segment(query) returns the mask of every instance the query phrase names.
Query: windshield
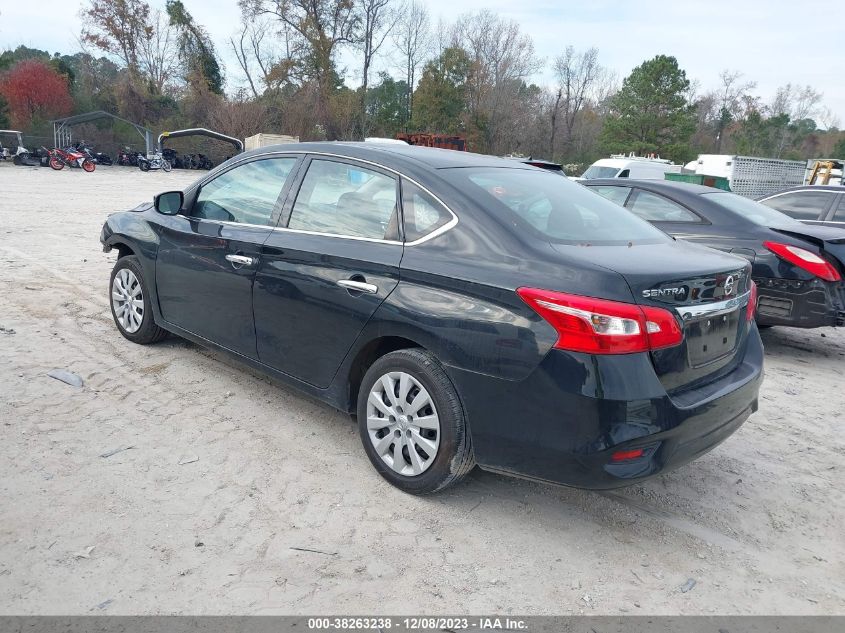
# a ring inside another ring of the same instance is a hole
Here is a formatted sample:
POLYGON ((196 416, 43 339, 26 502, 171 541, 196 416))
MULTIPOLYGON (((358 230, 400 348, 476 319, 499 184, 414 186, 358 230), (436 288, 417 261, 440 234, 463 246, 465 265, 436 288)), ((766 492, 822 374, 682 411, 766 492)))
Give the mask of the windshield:
POLYGON ((459 168, 440 171, 448 180, 491 212, 517 226, 526 228, 545 240, 564 243, 623 244, 630 242, 666 242, 671 239, 666 234, 628 211, 584 187, 552 173, 531 169, 493 168, 459 168))
POLYGON ((791 226, 804 226, 802 223, 776 210, 757 202, 732 193, 723 192, 701 194, 709 197, 722 206, 737 213, 757 225, 786 227, 791 226))
POLYGON ((592 165, 582 174, 582 178, 587 179, 610 178, 615 177, 619 170, 618 168, 592 165))

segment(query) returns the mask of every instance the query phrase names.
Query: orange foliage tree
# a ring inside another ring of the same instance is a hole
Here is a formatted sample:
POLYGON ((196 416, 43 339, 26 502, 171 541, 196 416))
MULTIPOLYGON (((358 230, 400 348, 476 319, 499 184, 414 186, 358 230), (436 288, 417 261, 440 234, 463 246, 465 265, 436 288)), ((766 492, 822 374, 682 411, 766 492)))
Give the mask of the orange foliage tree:
POLYGON ((9 117, 12 126, 19 129, 28 129, 34 119, 39 120, 61 117, 69 114, 73 108, 73 100, 69 91, 67 78, 40 60, 29 59, 18 62, 8 71, 0 75, 0 93, 8 103, 9 117))

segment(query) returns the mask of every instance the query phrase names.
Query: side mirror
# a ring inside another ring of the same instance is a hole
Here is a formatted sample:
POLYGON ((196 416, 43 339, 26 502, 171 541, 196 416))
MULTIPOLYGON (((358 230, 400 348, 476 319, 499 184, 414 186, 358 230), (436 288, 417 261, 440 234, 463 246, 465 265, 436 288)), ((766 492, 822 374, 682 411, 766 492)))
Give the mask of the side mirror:
POLYGON ((154 199, 154 205, 156 210, 163 215, 177 215, 182 208, 184 200, 184 195, 182 191, 171 191, 156 195, 154 199))

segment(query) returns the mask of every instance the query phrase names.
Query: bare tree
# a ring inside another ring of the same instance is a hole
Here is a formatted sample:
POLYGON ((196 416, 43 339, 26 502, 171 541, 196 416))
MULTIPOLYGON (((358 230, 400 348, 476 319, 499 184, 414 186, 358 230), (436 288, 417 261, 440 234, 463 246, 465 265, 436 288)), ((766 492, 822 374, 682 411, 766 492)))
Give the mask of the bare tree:
POLYGON ((143 37, 138 44, 138 62, 141 72, 146 75, 158 94, 162 94, 169 83, 179 72, 179 66, 178 45, 174 31, 170 25, 167 16, 160 10, 156 10, 151 17, 143 37))
POLYGON ((453 31, 455 43, 460 45, 468 52, 472 65, 468 86, 468 105, 475 127, 481 131, 486 151, 498 152, 499 133, 503 123, 503 113, 512 109, 505 104, 516 98, 526 79, 540 68, 540 62, 535 55, 533 43, 529 36, 522 33, 516 22, 503 19, 489 10, 483 10, 477 13, 465 15, 460 18, 453 31))
POLYGON ((577 117, 586 103, 595 84, 603 71, 598 62, 598 49, 592 48, 582 52, 576 52, 573 46, 568 46, 563 54, 555 60, 554 66, 557 82, 556 96, 551 112, 551 123, 549 149, 551 156, 555 150, 555 140, 558 116, 562 116, 565 132, 565 143, 567 147, 572 143, 577 117))
POLYGON ((838 130, 840 126, 840 119, 829 107, 825 106, 819 112, 817 116, 822 128, 828 131, 838 130))
POLYGON ((229 39, 229 43, 243 72, 253 96, 257 97, 267 91, 273 91, 284 85, 301 80, 302 52, 302 40, 287 24, 281 24, 280 30, 265 16, 243 14, 240 31, 229 39))
MULTIPOLYGON (((262 29, 255 29, 255 20, 243 18, 240 31, 238 35, 229 37, 229 43, 235 55, 239 65, 244 74, 254 98, 259 98, 259 93, 256 87, 256 81, 253 76, 251 60, 253 46, 261 51, 261 44, 264 38, 266 32, 262 29)), ((258 64, 261 68, 260 58, 258 64)))
POLYGON ((249 15, 267 15, 271 16, 300 36, 307 49, 304 56, 307 66, 307 74, 317 83, 316 102, 317 117, 329 138, 336 138, 337 132, 331 118, 329 104, 336 75, 334 62, 338 46, 354 43, 358 23, 358 16, 355 10, 354 0, 241 0, 241 7, 249 15))
POLYGON ((360 17, 361 33, 359 44, 363 55, 362 78, 362 92, 360 110, 360 123, 362 139, 367 133, 367 91, 369 84, 369 73, 374 58, 397 23, 398 13, 391 9, 391 0, 358 0, 360 17))
POLYGON ((814 116, 824 95, 808 85, 803 87, 789 83, 778 88, 770 107, 773 115, 787 114, 791 121, 797 121, 814 116))
POLYGON ((756 82, 750 81, 742 81, 743 73, 726 69, 720 72, 719 76, 721 84, 713 99, 715 126, 715 153, 720 153, 725 129, 731 121, 738 120, 742 115, 746 101, 744 97, 756 88, 756 82))
POLYGON ((775 156, 780 157, 789 143, 791 135, 790 123, 794 124, 816 115, 824 95, 808 85, 803 87, 789 83, 778 88, 769 110, 774 117, 780 116, 784 118, 780 131, 775 156))
POLYGON ((429 15, 424 5, 416 0, 411 0, 399 10, 399 16, 396 26, 393 31, 392 40, 398 52, 401 56, 401 66, 407 86, 406 108, 407 112, 407 120, 411 119, 413 112, 413 93, 416 82, 416 76, 427 56, 431 52, 432 44, 429 15))
POLYGON ((81 37, 82 42, 118 57, 128 69, 131 75, 136 75, 139 71, 140 45, 148 37, 150 6, 142 0, 122 0, 118 3, 111 0, 90 0, 89 4, 80 10, 83 26, 81 37))

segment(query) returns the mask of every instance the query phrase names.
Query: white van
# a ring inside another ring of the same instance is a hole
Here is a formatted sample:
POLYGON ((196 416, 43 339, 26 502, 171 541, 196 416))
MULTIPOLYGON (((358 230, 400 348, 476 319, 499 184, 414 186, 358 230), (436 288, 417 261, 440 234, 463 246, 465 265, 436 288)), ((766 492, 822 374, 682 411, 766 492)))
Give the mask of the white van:
POLYGON ((580 179, 615 178, 650 179, 664 179, 665 173, 672 171, 679 171, 680 166, 674 164, 668 160, 657 158, 618 155, 614 155, 610 158, 597 160, 583 173, 580 179))

